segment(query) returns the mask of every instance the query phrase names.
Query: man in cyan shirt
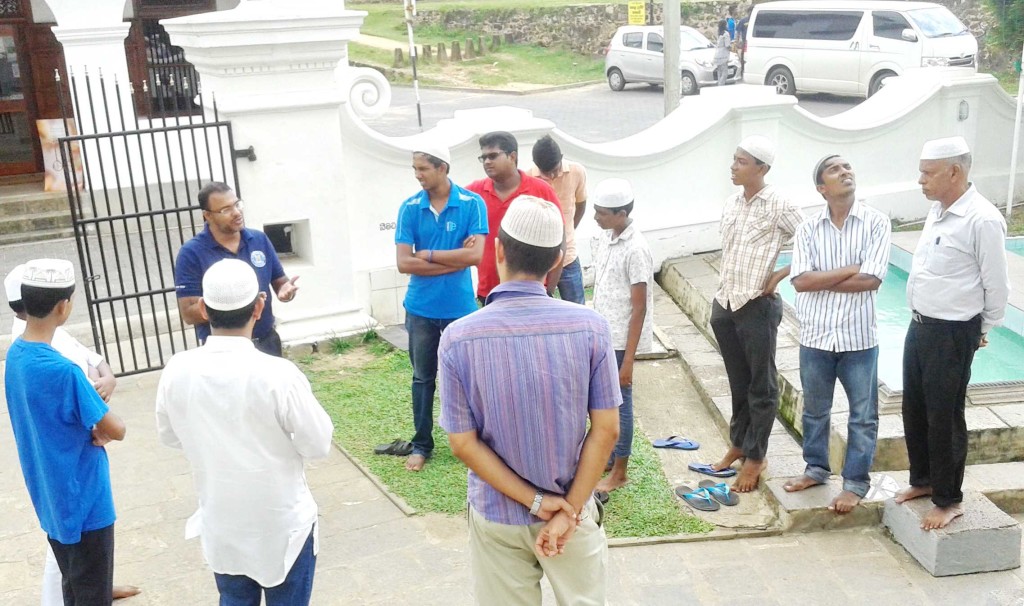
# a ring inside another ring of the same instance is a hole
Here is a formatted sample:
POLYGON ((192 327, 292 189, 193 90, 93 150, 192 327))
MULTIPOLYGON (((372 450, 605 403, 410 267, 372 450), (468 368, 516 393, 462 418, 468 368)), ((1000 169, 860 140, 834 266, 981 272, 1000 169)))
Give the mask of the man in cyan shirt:
POLYGON ((204 555, 214 574, 222 605, 259 605, 262 596, 267 606, 303 606, 309 603, 318 548, 317 509, 304 475, 304 461, 328 456, 333 430, 332 422, 313 395, 308 380, 291 361, 258 351, 250 336, 265 307, 266 293, 261 292, 255 271, 243 260, 227 259, 213 264, 203 277, 201 309, 213 332, 202 347, 176 354, 166 365, 157 388, 156 418, 159 441, 168 446, 182 449, 192 468, 199 508, 186 524, 186 538, 200 536, 204 555))
MULTIPOLYGON (((549 184, 518 169, 518 142, 512 134, 502 131, 495 131, 484 135, 478 139, 482 154, 478 157, 487 176, 468 185, 466 189, 481 196, 486 205, 488 221, 488 230, 483 257, 479 265, 477 295, 480 303, 485 304, 490 291, 500 283, 494 250, 497 231, 504 216, 512 202, 521 195, 531 195, 551 202, 561 208, 556 192, 549 184)), ((559 266, 550 271, 545 280, 547 294, 552 294, 559 281, 563 269, 559 266)))
POLYGON ((7 404, 23 474, 41 528, 45 531, 63 578, 63 599, 66 606, 90 606, 110 604, 113 598, 113 562, 115 513, 110 482, 109 465, 104 444, 125 438, 125 425, 112 413, 79 367, 51 346, 55 332, 70 316, 75 285, 74 268, 68 260, 40 259, 26 263, 21 282, 22 301, 27 315, 24 333, 14 341, 7 353, 5 380, 7 404))
POLYGON ((526 195, 511 203, 500 225, 495 261, 502 282, 489 294, 487 307, 449 325, 440 343, 442 425, 448 433, 454 455, 468 466, 470 553, 475 600, 481 604, 541 604, 541 577, 547 575, 559 604, 604 604, 607 545, 593 491, 619 434, 618 409, 621 400, 615 354, 607 321, 587 307, 547 297, 542 281, 552 268, 560 266, 563 231, 560 211, 555 204, 526 195))

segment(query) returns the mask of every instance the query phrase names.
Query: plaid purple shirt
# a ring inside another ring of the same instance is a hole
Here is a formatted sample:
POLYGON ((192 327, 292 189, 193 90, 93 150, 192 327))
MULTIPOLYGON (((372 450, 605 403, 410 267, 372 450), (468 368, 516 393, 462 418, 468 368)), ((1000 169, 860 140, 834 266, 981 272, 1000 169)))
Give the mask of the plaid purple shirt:
MULTIPOLYGON (((543 491, 564 495, 571 487, 578 465, 590 410, 616 408, 621 404, 617 367, 607 321, 587 307, 546 297, 543 285, 535 282, 508 282, 493 289, 486 307, 449 325, 442 335, 439 348, 440 424, 449 434, 476 431, 480 440, 490 448, 519 476, 543 491)), ((489 521, 513 525, 524 525, 539 522, 527 508, 491 487, 470 470, 468 476, 468 503, 489 521)))

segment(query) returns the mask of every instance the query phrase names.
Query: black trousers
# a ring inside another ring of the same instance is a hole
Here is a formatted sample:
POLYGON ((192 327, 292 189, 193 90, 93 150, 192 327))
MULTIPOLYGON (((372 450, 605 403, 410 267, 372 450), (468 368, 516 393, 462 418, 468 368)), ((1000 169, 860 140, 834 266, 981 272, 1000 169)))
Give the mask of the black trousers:
POLYGON ((965 417, 966 390, 971 376, 971 365, 980 340, 981 317, 963 322, 927 321, 923 323, 912 320, 905 339, 903 366, 903 421, 910 466, 910 484, 914 486, 931 486, 933 503, 942 508, 963 501, 962 485, 966 463, 968 438, 965 417))
POLYGON ((778 327, 782 318, 782 299, 777 295, 756 297, 736 311, 724 308, 714 300, 710 324, 717 340, 727 370, 732 400, 732 415, 730 423, 730 438, 733 446, 742 449, 744 456, 753 460, 763 460, 766 455, 768 440, 778 408, 779 396, 775 358, 778 327))
POLYGON ((65 606, 109 606, 112 602, 114 555, 114 524, 94 531, 83 532, 78 543, 66 545, 52 539, 48 539, 62 575, 63 600, 65 606))
POLYGON ((278 357, 283 357, 283 351, 281 339, 275 328, 272 328, 267 334, 259 338, 253 338, 252 340, 257 350, 278 357))

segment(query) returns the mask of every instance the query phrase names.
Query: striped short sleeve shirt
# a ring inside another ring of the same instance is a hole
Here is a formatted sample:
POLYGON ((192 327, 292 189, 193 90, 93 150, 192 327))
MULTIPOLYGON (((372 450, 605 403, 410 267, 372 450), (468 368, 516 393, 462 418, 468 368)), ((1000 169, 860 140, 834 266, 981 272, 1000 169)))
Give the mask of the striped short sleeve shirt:
MULTIPOLYGON (((828 207, 803 222, 795 235, 790 280, 809 271, 828 271, 855 264, 860 264, 860 272, 884 280, 888 266, 891 238, 891 223, 887 216, 857 200, 853 206, 842 228, 836 227, 831 220, 828 207)), ((806 347, 835 352, 858 351, 877 346, 877 332, 875 303, 876 291, 868 291, 847 293, 823 290, 797 293, 796 305, 800 326, 800 343, 806 347)))
POLYGON ((714 298, 724 307, 735 311, 762 294, 766 282, 772 273, 783 244, 792 238, 803 218, 800 210, 771 186, 766 186, 748 201, 741 190, 726 200, 721 223, 722 245, 721 284, 714 298))
MULTIPOLYGON (((570 488, 576 474, 590 410, 617 408, 621 403, 617 366, 607 321, 590 308, 547 297, 543 285, 537 282, 507 282, 492 290, 486 307, 450 324, 442 335, 439 348, 440 425, 449 433, 477 432, 478 438, 500 457, 516 474, 543 491, 564 496, 570 488)), ((524 525, 540 522, 526 507, 502 494, 470 470, 468 476, 468 499, 471 506, 487 520, 501 524, 524 525)))

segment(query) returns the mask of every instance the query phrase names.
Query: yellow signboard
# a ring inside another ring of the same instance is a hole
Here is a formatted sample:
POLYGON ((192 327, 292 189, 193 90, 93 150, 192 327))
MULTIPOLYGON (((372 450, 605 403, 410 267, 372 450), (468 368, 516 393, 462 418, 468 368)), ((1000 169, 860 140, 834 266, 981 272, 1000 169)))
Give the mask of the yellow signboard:
POLYGON ((646 2, 632 0, 628 2, 628 25, 642 25, 646 24, 646 2))

